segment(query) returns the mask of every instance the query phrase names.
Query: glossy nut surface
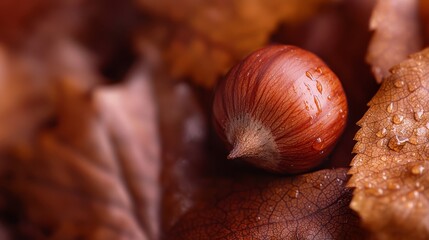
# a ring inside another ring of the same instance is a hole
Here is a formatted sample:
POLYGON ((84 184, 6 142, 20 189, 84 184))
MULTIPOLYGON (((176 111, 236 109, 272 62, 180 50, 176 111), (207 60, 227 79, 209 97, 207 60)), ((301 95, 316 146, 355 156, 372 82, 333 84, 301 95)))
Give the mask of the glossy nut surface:
POLYGON ((294 46, 284 45, 272 45, 254 52, 232 68, 216 89, 213 108, 214 123, 217 131, 231 151, 228 158, 240 158, 256 166, 273 172, 286 173, 297 173, 307 171, 319 165, 330 153, 345 127, 347 118, 347 103, 345 94, 338 78, 326 65, 323 61, 310 52, 294 46))

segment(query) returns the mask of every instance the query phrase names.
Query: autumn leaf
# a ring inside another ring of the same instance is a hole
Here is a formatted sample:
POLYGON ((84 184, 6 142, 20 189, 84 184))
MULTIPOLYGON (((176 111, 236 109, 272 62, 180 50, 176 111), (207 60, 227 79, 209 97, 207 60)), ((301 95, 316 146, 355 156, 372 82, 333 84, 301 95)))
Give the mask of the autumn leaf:
POLYGON ((195 94, 187 82, 178 83, 165 77, 159 76, 156 84, 158 105, 160 109, 170 109, 166 111, 159 112, 160 135, 162 140, 162 169, 161 173, 162 189, 162 228, 164 233, 174 225, 180 217, 192 207, 198 199, 197 195, 203 187, 207 177, 208 160, 208 153, 206 148, 207 142, 207 120, 195 94))
MULTIPOLYGON (((168 63, 167 66, 175 77, 190 77, 198 84, 205 87, 213 87, 218 77, 229 69, 235 62, 267 42, 271 34, 280 23, 285 21, 296 22, 304 19, 309 16, 324 3, 330 0, 312 0, 308 1, 292 0, 285 1, 279 0, 258 0, 244 1, 240 0, 228 1, 216 0, 206 1, 192 0, 182 1, 179 8, 174 0, 162 0, 158 1, 144 0, 138 0, 144 11, 156 16, 155 20, 165 25, 155 26, 159 30, 153 33, 144 28, 145 35, 144 39, 165 32, 160 49, 164 49, 164 57, 168 63)), ((159 41, 158 37, 154 41, 159 41)))
POLYGON ((378 83, 381 83, 383 78, 389 75, 389 69, 403 60, 410 54, 420 50, 422 45, 421 38, 419 16, 419 0, 378 0, 373 12, 370 22, 370 29, 375 31, 368 49, 367 57, 367 61, 371 64, 373 73, 378 83))
POLYGON ((118 86, 97 88, 94 93, 85 89, 70 77, 63 80, 58 90, 60 94, 59 112, 55 127, 42 130, 35 142, 13 155, 9 155, 9 161, 14 167, 7 185, 8 189, 22 205, 17 232, 18 237, 34 239, 157 239, 159 235, 159 185, 160 153, 156 119, 156 113, 148 75, 136 70, 130 77, 128 83, 118 86))
POLYGON ((429 209, 428 198, 429 176, 427 171, 429 167, 427 137, 429 129, 427 112, 429 111, 428 100, 428 94, 429 80, 428 76, 429 62, 429 48, 414 54, 407 60, 391 69, 391 75, 385 79, 378 92, 369 103, 369 110, 358 123, 361 128, 355 137, 357 141, 353 151, 357 154, 352 162, 352 167, 349 172, 352 176, 348 186, 355 187, 354 196, 350 206, 359 213, 366 227, 372 231, 379 239, 425 239, 429 237, 429 230, 428 219, 429 209))
POLYGON ((248 176, 248 178, 236 179, 227 192, 213 202, 195 207, 186 214, 171 231, 168 239, 313 239, 358 239, 363 237, 364 231, 360 230, 358 218, 348 207, 352 192, 344 187, 347 178, 345 169, 337 169, 335 170, 324 170, 300 176, 283 178, 275 177, 248 176))

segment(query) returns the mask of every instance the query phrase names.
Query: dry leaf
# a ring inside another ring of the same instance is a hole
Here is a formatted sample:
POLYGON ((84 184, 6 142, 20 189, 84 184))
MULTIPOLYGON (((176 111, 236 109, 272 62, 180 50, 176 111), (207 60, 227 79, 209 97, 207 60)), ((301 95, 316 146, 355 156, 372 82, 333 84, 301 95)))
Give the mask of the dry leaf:
POLYGON ((391 69, 392 74, 386 78, 378 92, 369 103, 370 108, 364 116, 358 123, 361 128, 355 137, 357 141, 353 151, 357 154, 353 160, 349 173, 353 175, 349 182, 349 186, 356 188, 351 206, 362 218, 364 224, 380 239, 427 239, 429 235, 429 204, 428 200, 429 179, 428 174, 429 164, 427 160, 429 156, 429 145, 427 141, 429 132, 428 98, 429 80, 429 48, 414 54, 407 60, 391 69))
POLYGON ((373 12, 370 23, 370 29, 375 31, 368 50, 367 61, 371 64, 373 73, 379 83, 381 83, 384 77, 389 76, 389 69, 403 60, 410 54, 420 50, 422 45, 419 18, 419 0, 378 0, 373 12))
POLYGON ((11 0, 2 0, 0 3, 0 39, 5 40, 15 40, 20 37, 27 34, 25 33, 30 27, 49 7, 53 2, 50 0, 23 0, 19 1, 11 0))
POLYGON ((126 85, 118 87, 107 87, 98 89, 94 95, 84 89, 74 80, 69 78, 63 81, 59 93, 61 97, 58 120, 58 126, 43 131, 36 143, 15 156, 14 169, 8 183, 9 189, 23 206, 18 233, 21 238, 40 239, 157 239, 159 235, 159 187, 158 183, 160 164, 160 153, 155 108, 148 77, 137 71, 126 85))
POLYGON ((164 78, 156 82, 157 88, 157 95, 158 105, 160 109, 169 109, 166 111, 161 111, 159 116, 160 120, 160 131, 162 139, 162 190, 163 195, 162 200, 162 228, 165 232, 195 203, 198 190, 203 188, 204 178, 206 178, 204 169, 207 162, 207 153, 206 149, 207 139, 207 121, 196 97, 194 92, 187 83, 174 83, 169 79, 164 78))
POLYGON ((347 178, 345 169, 338 169, 334 170, 325 170, 295 177, 283 178, 252 175, 247 178, 235 180, 229 192, 223 195, 211 203, 196 207, 183 217, 171 231, 168 239, 300 239, 359 239, 363 237, 364 232, 360 230, 357 216, 347 207, 351 197, 351 191, 343 186, 347 178))
MULTIPOLYGON (((284 1, 280 0, 253 0, 249 1, 237 0, 232 1, 214 0, 209 1, 193 0, 181 1, 179 8, 175 0, 162 0, 158 1, 144 0, 139 1, 144 10, 157 17, 158 25, 154 28, 161 29, 160 24, 164 24, 166 36, 162 37, 164 42, 159 49, 165 49, 164 56, 173 75, 177 77, 190 77, 198 84, 207 87, 212 87, 218 77, 229 69, 233 63, 240 59, 253 50, 264 45, 268 40, 271 34, 279 24, 284 21, 295 22, 304 19, 310 15, 321 5, 330 0, 311 0, 307 1, 293 0, 284 1)), ((146 37, 151 34, 145 28, 146 37)))

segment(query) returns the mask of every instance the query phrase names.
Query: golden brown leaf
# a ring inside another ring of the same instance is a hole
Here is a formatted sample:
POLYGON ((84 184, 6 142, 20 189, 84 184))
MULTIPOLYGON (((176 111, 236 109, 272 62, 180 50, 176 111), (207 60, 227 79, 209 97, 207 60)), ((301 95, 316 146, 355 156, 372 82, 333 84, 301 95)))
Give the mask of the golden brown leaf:
POLYGON ((196 207, 183 217, 171 231, 168 239, 299 239, 358 239, 363 237, 364 232, 359 229, 358 217, 347 207, 351 197, 351 190, 344 187, 344 182, 347 181, 346 169, 337 169, 335 170, 326 170, 289 178, 251 176, 241 179, 237 179, 228 192, 211 203, 196 207))
POLYGON ((407 60, 391 69, 392 74, 386 78, 378 92, 369 103, 369 110, 358 123, 361 128, 355 136, 357 142, 354 148, 356 155, 352 162, 352 167, 349 172, 352 176, 348 185, 356 188, 352 202, 351 207, 358 212, 366 226, 380 239, 427 239, 429 235, 429 190, 429 164, 427 160, 429 156, 429 145, 428 141, 429 127, 429 102, 429 48, 418 53, 414 54, 407 60))
POLYGON ((418 9, 419 4, 419 0, 378 0, 373 12, 370 23, 370 29, 375 31, 368 50, 367 61, 371 64, 373 73, 379 83, 381 83, 384 77, 389 76, 389 69, 403 60, 410 54, 420 50, 422 45, 421 38, 418 9))
POLYGON ((235 62, 251 51, 265 44, 279 23, 285 21, 294 22, 302 20, 312 14, 320 5, 330 0, 311 0, 307 1, 293 0, 286 1, 282 0, 253 0, 249 1, 237 0, 230 1, 216 0, 207 1, 193 0, 181 1, 180 8, 175 0, 161 0, 157 1, 147 0, 138 0, 144 10, 157 16, 158 23, 166 23, 165 28, 169 35, 163 37, 164 42, 160 49, 165 49, 164 56, 173 75, 177 77, 190 76, 198 84, 207 87, 212 87, 219 76, 224 73, 235 62))

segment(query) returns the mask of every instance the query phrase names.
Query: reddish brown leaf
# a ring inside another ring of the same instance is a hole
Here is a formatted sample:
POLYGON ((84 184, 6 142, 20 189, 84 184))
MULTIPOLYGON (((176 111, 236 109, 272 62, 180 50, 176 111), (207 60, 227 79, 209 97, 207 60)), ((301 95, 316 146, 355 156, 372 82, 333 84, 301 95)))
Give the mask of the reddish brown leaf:
MULTIPOLYGON (((219 76, 227 71, 235 61, 239 60, 245 55, 266 43, 270 35, 280 22, 286 21, 295 22, 303 19, 309 16, 323 3, 329 2, 329 0, 311 0, 303 2, 299 0, 274 0, 266 1, 262 0, 244 1, 236 0, 232 1, 214 0, 208 1, 192 0, 182 1, 179 8, 175 0, 162 0, 158 1, 144 0, 139 1, 144 10, 156 15, 159 23, 165 22, 164 27, 156 26, 157 29, 163 29, 166 35, 161 38, 163 42, 159 49, 165 49, 164 56, 169 65, 167 65, 175 77, 191 76, 194 81, 200 85, 207 87, 212 87, 219 76)), ((148 38, 147 33, 144 39, 148 38)), ((153 38, 153 33, 149 34, 153 38)))
POLYGON ((157 96, 159 108, 166 110, 160 112, 160 126, 162 141, 162 157, 163 161, 162 178, 163 189, 162 208, 162 225, 165 232, 193 205, 197 198, 197 192, 201 189, 206 177, 204 169, 207 162, 206 150, 207 138, 207 121, 198 102, 194 92, 187 83, 174 83, 168 79, 164 78, 157 82, 157 96))
POLYGON ((300 176, 287 178, 251 176, 241 179, 237 179, 233 184, 231 190, 214 201, 208 204, 194 208, 180 220, 170 233, 170 239, 304 239, 357 239, 362 238, 363 231, 359 229, 358 218, 348 207, 352 192, 344 187, 347 178, 345 168, 336 170, 325 170, 300 176))
POLYGON ((159 157, 159 143, 155 113, 148 76, 136 71, 127 85, 118 87, 109 87, 98 89, 94 95, 89 92, 83 91, 81 86, 71 79, 64 80, 58 93, 61 97, 57 127, 43 131, 35 144, 28 149, 26 154, 16 155, 15 171, 9 184, 10 190, 22 204, 23 210, 20 229, 26 238, 73 239, 157 239, 159 235, 159 191, 158 178, 160 162, 159 157))
POLYGON ((352 176, 348 185, 356 188, 352 202, 351 207, 358 212, 366 226, 380 239, 427 239, 429 235, 428 219, 429 209, 428 200, 429 194, 428 161, 428 144, 429 96, 428 92, 429 86, 429 48, 414 54, 407 60, 392 68, 392 74, 386 78, 378 92, 369 103, 370 108, 364 116, 358 123, 361 128, 355 136, 357 142, 354 148, 356 155, 352 162, 352 167, 349 172, 352 176))
POLYGON ((419 50, 422 46, 418 10, 419 0, 378 0, 372 15, 370 25, 370 29, 375 31, 368 50, 367 61, 371 64, 373 73, 379 83, 382 82, 383 78, 389 75, 389 69, 403 60, 410 54, 419 50))

